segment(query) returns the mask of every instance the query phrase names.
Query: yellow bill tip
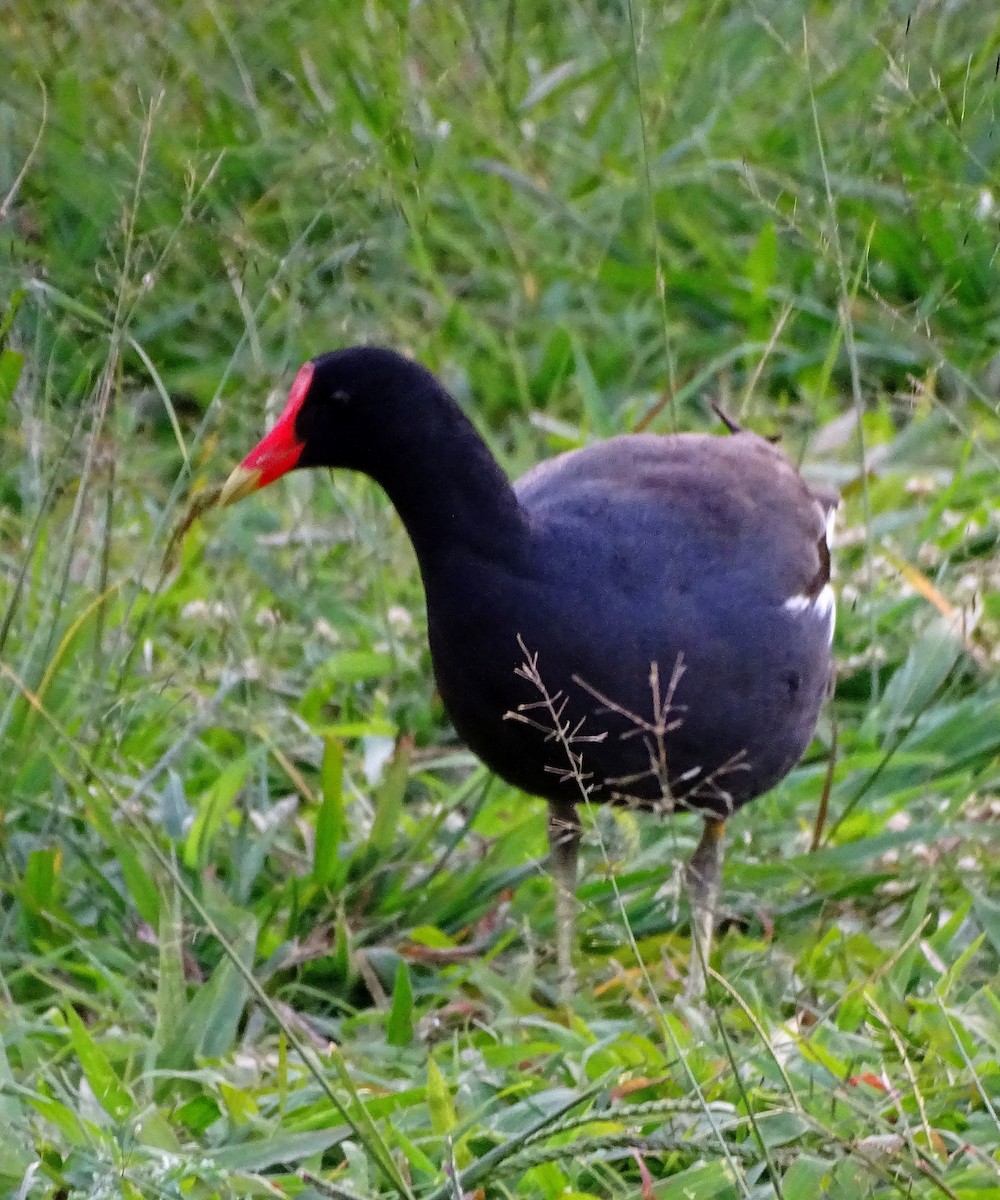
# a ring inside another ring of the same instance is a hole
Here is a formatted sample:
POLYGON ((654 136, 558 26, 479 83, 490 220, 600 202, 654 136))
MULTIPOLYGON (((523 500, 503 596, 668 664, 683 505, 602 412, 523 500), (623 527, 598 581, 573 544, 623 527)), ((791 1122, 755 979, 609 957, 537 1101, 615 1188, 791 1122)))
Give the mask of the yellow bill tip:
POLYGON ((241 465, 235 468, 223 486, 217 501, 218 507, 224 507, 232 504, 244 498, 259 489, 262 485, 262 471, 258 469, 252 469, 241 465))

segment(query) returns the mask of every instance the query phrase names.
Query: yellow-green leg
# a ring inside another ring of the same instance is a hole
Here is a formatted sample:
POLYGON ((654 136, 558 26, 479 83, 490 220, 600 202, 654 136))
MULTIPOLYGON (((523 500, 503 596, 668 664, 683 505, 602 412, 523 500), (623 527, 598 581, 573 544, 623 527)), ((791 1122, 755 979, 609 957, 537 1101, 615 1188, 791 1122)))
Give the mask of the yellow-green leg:
POLYGON ((552 803, 549 808, 548 825, 551 870, 555 889, 555 912, 557 964, 560 998, 566 1003, 572 999, 575 989, 575 975, 572 963, 572 954, 575 937, 576 887, 578 854, 581 837, 581 828, 575 805, 552 803))
POLYGON ((686 869, 686 881, 690 899, 692 939, 690 963, 685 996, 688 1001, 697 1002, 705 996, 708 966, 711 951, 716 911, 720 894, 723 857, 725 821, 714 817, 705 818, 702 837, 686 869))

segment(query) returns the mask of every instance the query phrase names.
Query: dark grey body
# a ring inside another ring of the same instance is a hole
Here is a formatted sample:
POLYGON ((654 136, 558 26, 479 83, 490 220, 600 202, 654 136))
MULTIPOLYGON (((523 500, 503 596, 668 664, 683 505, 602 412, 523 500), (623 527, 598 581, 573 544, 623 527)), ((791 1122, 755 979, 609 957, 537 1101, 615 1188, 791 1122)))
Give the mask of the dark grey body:
POLYGON ((460 566, 445 555, 424 566, 431 647, 438 687, 459 734, 494 771, 524 790, 551 799, 580 799, 579 781, 565 778, 570 761, 564 746, 535 726, 553 724, 544 707, 521 710, 530 723, 509 715, 542 699, 536 685, 514 674, 524 660, 517 637, 537 660, 538 672, 549 695, 568 701, 561 719, 579 734, 573 746, 594 799, 690 807, 724 816, 777 783, 808 747, 829 681, 831 613, 806 604, 829 579, 824 514, 830 502, 816 498, 782 453, 755 435, 741 433, 725 438, 697 435, 621 437, 544 463, 520 479, 514 489, 527 520, 527 535, 506 562, 462 552, 460 566), (658 702, 649 678, 653 662, 658 667, 658 702), (795 595, 804 599, 797 611, 785 605, 795 595))

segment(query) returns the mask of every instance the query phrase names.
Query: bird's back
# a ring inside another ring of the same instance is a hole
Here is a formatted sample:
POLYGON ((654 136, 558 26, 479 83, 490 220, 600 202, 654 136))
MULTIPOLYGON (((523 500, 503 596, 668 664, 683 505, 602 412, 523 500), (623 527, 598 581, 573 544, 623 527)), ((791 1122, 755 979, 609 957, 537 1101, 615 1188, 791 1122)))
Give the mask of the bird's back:
MULTIPOLYGON (((828 553, 819 546, 826 536, 826 517, 836 504, 835 497, 811 490, 780 449, 758 436, 744 432, 723 438, 700 434, 623 436, 545 461, 525 474, 514 486, 519 499, 538 527, 548 528, 565 540, 588 527, 619 554, 626 549, 633 564, 654 557, 660 570, 673 579, 700 574, 703 597, 712 593, 711 580, 743 578, 745 593, 783 601, 814 586, 828 553)), ((588 550, 599 550, 596 537, 589 540, 588 550)))

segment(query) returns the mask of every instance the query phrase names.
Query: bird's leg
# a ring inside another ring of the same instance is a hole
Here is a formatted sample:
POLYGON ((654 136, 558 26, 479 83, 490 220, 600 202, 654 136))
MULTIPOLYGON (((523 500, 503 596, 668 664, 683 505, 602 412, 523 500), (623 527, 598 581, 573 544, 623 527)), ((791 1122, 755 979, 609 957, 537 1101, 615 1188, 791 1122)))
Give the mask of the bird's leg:
POLYGON ((576 902, 575 898, 578 856, 581 834, 580 822, 574 803, 556 803, 550 804, 547 825, 550 850, 550 860, 555 890, 556 947, 560 997, 565 1003, 571 999, 575 988, 575 978, 572 962, 572 952, 574 943, 576 902))
POLYGON ((704 998, 715 917, 720 891, 723 855, 725 820, 709 816, 705 819, 702 837, 686 869, 686 879, 690 902, 692 935, 691 956, 685 996, 690 1003, 704 998))

